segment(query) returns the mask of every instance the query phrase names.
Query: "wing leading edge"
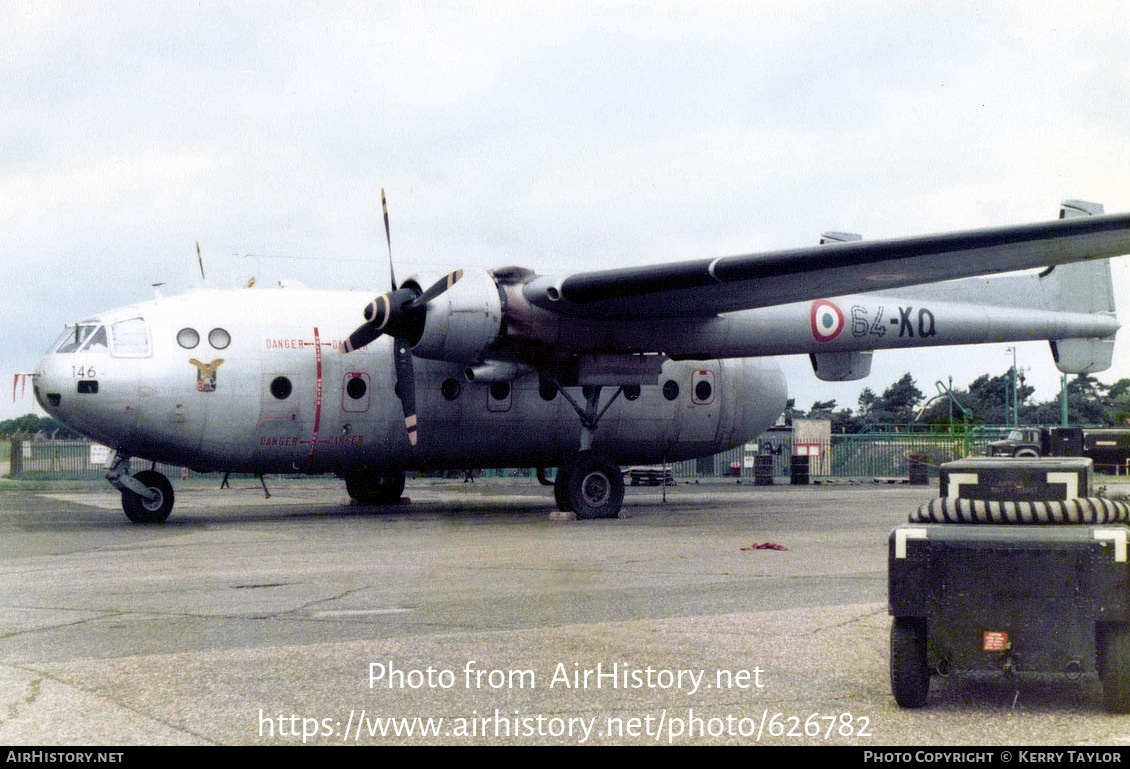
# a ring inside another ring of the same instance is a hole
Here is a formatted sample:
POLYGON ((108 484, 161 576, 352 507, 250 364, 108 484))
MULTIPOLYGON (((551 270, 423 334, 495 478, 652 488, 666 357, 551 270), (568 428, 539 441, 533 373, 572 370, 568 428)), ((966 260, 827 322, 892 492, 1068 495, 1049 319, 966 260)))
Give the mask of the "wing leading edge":
POLYGON ((622 269, 578 273, 559 280, 543 276, 526 284, 522 291, 529 302, 552 312, 579 318, 648 318, 699 317, 740 310, 766 307, 821 298, 1049 266, 1130 253, 1130 214, 1112 214, 886 240, 864 241, 622 269))

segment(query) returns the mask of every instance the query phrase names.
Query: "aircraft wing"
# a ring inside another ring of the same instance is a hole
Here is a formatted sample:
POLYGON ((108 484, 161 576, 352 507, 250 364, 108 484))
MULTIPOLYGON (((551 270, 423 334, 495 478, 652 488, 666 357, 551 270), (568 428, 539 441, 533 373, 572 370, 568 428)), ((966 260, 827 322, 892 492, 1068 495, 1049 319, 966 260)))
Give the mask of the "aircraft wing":
POLYGON ((1130 214, 1112 214, 886 240, 862 241, 640 267, 577 273, 559 280, 546 275, 526 283, 522 291, 528 301, 548 311, 577 318, 633 319, 711 316, 720 313, 962 278, 1057 265, 1130 253, 1130 214))

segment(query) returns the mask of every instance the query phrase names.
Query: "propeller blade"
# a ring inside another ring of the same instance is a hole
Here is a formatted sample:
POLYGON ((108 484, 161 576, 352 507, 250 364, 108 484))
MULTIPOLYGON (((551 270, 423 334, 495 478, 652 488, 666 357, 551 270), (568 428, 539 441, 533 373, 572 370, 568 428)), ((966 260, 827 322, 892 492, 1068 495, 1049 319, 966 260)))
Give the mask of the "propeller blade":
POLYGON ((452 273, 419 296, 415 288, 398 290, 392 258, 390 228, 386 195, 382 187, 381 194, 384 227, 388 249, 391 290, 378 296, 364 310, 365 322, 350 335, 341 348, 344 354, 365 346, 387 332, 395 341, 393 350, 396 381, 396 393, 402 402, 406 431, 410 446, 415 447, 418 441, 413 357, 408 340, 400 337, 409 337, 423 325, 424 313, 415 311, 447 289, 462 277, 462 270, 452 273))
POLYGON ((463 270, 459 269, 452 272, 435 283, 414 300, 411 303, 408 307, 409 310, 420 308, 446 291, 462 278, 463 274, 463 270))
POLYGON ((390 229, 387 202, 384 189, 382 186, 381 191, 382 206, 384 226, 389 257, 390 271, 391 290, 396 292, 397 286, 393 266, 391 247, 390 229))
POLYGON ((379 337, 382 332, 371 325, 366 323, 356 329, 346 340, 340 349, 342 353, 350 353, 367 345, 379 337))
POLYGON ((348 353, 366 346, 380 336, 390 316, 390 300, 387 294, 378 295, 363 311, 366 322, 357 328, 347 339, 341 349, 341 353, 348 353))
POLYGON ((398 340, 394 350, 397 392, 401 400, 405 419, 405 423, 408 439, 411 446, 415 446, 418 441, 413 358, 410 348, 405 342, 398 340))

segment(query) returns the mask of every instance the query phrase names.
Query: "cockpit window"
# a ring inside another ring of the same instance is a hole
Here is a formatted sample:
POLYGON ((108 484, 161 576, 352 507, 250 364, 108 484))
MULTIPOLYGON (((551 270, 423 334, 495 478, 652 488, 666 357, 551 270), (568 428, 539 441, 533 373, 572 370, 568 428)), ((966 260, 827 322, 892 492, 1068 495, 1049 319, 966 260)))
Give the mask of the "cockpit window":
POLYGON ((86 343, 82 346, 81 351, 84 352, 101 353, 108 352, 109 346, 105 327, 99 326, 86 343))
POLYGON ((150 346, 148 328, 143 318, 133 318, 113 323, 111 327, 114 355, 124 357, 141 357, 148 356, 150 352, 150 346))
POLYGON ((53 352, 60 353, 73 353, 83 346, 97 331, 102 330, 104 340, 104 328, 97 324, 81 323, 68 328, 57 342, 53 352))

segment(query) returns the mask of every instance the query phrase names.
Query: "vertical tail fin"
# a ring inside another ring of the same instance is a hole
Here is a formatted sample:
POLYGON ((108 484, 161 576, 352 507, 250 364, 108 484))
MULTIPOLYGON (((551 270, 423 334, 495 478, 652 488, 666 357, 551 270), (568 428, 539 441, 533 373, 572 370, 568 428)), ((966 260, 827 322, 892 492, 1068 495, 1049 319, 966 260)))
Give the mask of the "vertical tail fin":
MULTIPOLYGON (((1115 309, 1110 259, 1075 263, 1051 268, 1040 275, 1040 287, 1051 310, 1105 314, 1114 317, 1115 309)), ((1104 370, 1111 366, 1115 339, 1111 336, 1103 339, 1068 339, 1050 340, 1051 351, 1057 367, 1061 372, 1073 374, 1092 373, 1104 370)), ((1103 214, 1103 205, 1069 199, 1061 204, 1060 219, 1103 214)))

